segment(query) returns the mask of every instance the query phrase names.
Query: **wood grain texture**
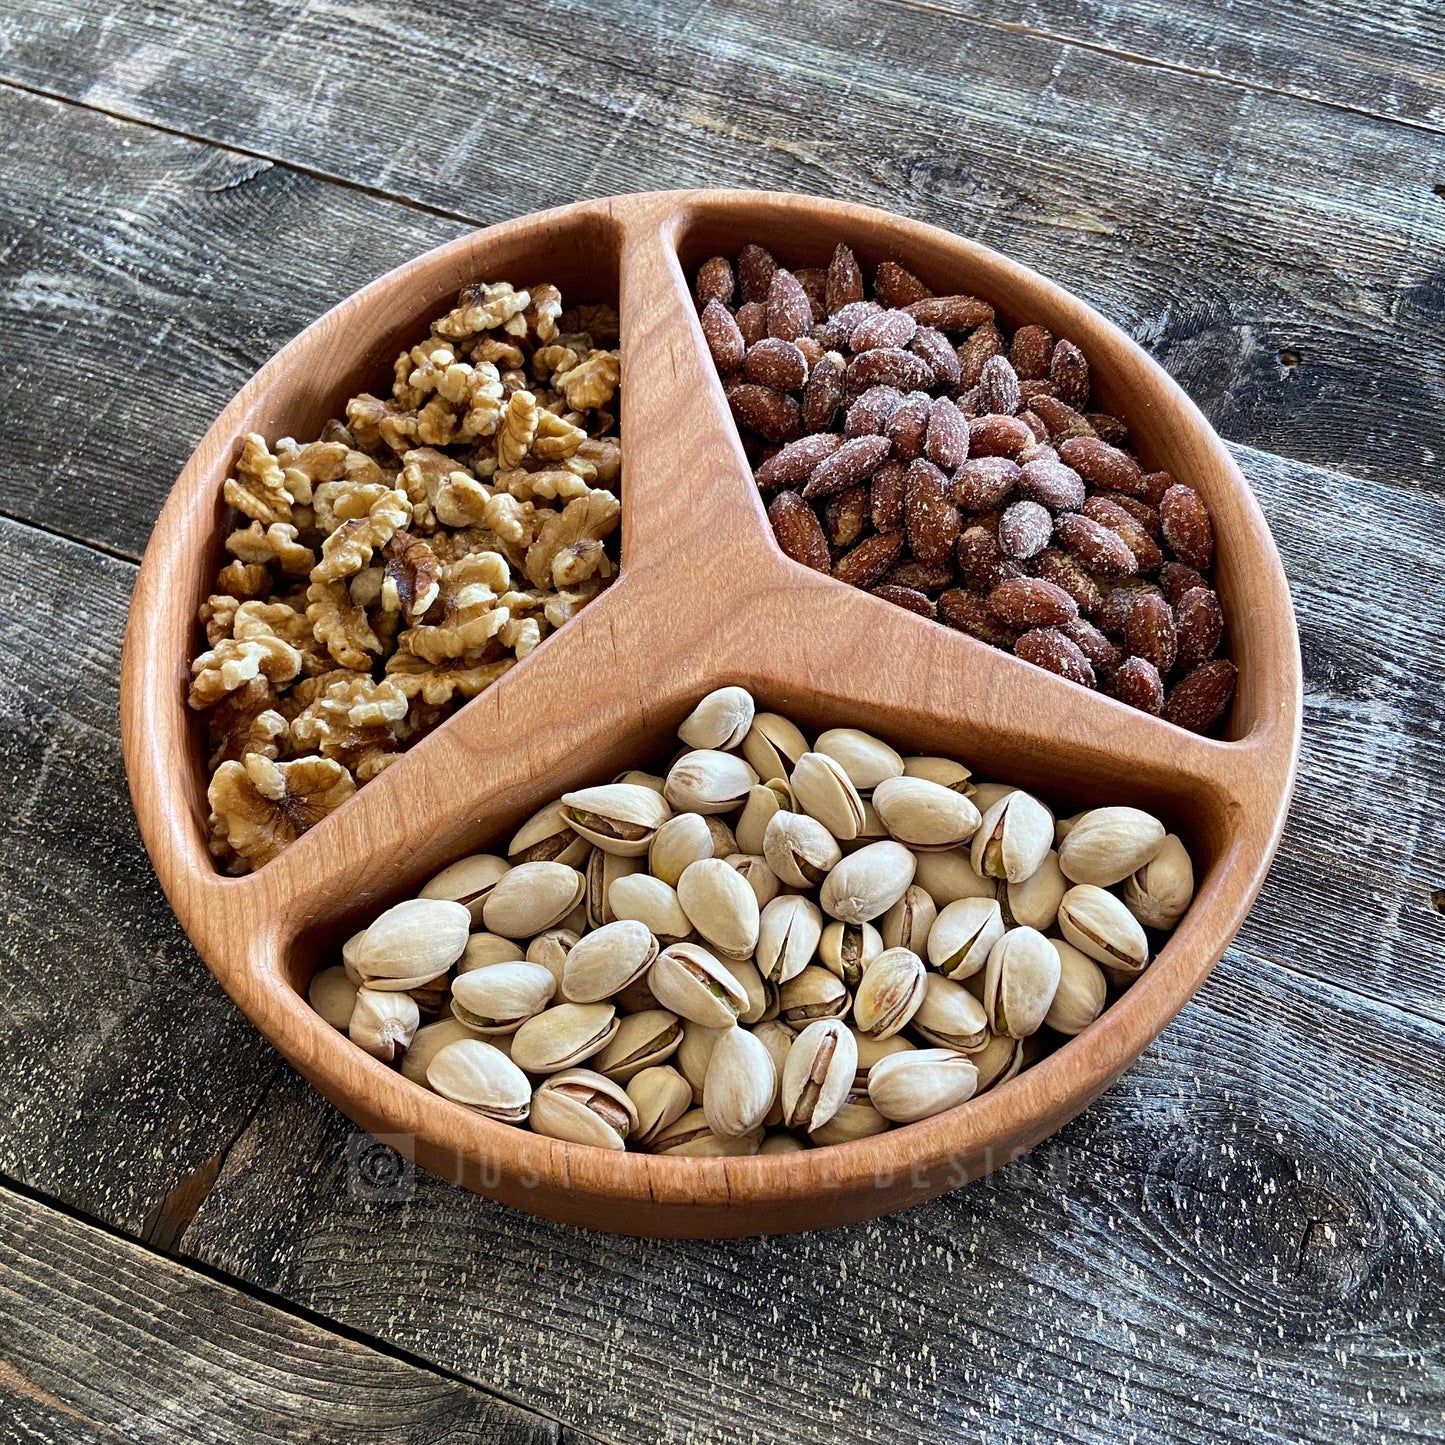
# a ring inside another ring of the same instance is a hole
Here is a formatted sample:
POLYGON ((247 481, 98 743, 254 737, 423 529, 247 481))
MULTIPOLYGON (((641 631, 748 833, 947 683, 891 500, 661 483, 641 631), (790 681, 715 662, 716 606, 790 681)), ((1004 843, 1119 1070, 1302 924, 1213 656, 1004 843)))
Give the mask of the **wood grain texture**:
POLYGON ((469 228, 464 225, 259 161, 11 90, 0 89, 0 179, 9 200, 4 259, 0 266, 0 352, 18 362, 7 371, 0 423, 7 486, 0 511, 139 558, 165 494, 201 434, 246 376, 305 324, 375 274, 469 228))
POLYGON ((372 284, 305 331, 250 380, 199 444, 163 510, 139 573, 122 666, 122 729, 126 767, 147 850, 184 929, 229 994, 297 1069, 368 1130, 414 1137, 417 1160, 507 1202, 569 1222, 639 1234, 725 1236, 849 1223, 929 1196, 1006 1163, 1088 1105, 1171 1019, 1234 937, 1257 893, 1279 840, 1293 779, 1301 723, 1298 642, 1281 562, 1253 495, 1217 436, 1163 371, 1099 315, 1032 272, 959 238, 862 207, 756 192, 668 192, 616 198, 527 217, 441 247, 372 284), (496 849, 515 824, 585 780, 599 781, 668 749, 679 723, 708 689, 735 683, 808 729, 861 726, 908 752, 960 754, 975 768, 1080 806, 1122 802, 1150 808, 1188 841, 1199 878, 1192 906, 1144 975, 1087 1031, 1005 1085, 959 1109, 844 1147, 789 1156, 700 1160, 595 1151, 506 1126, 422 1091, 339 1036, 305 1002, 304 985, 358 927, 462 855, 496 849), (178 685, 195 653, 196 611, 211 588, 220 535, 219 495, 245 433, 314 435, 463 284, 484 277, 550 277, 570 297, 586 279, 610 295, 612 266, 620 267, 623 399, 622 575, 586 612, 265 867, 243 879, 219 877, 207 845, 205 782, 194 721, 178 685), (1188 733, 791 562, 775 545, 682 274, 712 252, 734 253, 758 238, 791 264, 824 262, 842 239, 868 268, 893 257, 942 294, 978 294, 1013 326, 1026 317, 1074 340, 1089 358, 1094 397, 1130 422, 1132 444, 1146 468, 1166 468, 1207 502, 1217 537, 1214 574, 1240 682, 1222 741, 1188 733))
POLYGON ((0 950, 0 1046, 7 1062, 0 1091, 7 1122, 0 1134, 0 1171, 135 1233, 143 1233, 169 1191, 213 1159, 217 1165, 278 1067, 272 1052, 237 1015, 197 958, 162 900, 138 836, 122 773, 117 733, 119 645, 135 567, 8 522, 0 530, 0 887, 5 925, 0 950))
MULTIPOLYGON (((329 9, 270 4, 119 6, 112 0, 24 0, 12 10, 0 76, 487 222, 592 195, 711 181, 831 194, 886 206, 972 237, 1039 268, 1093 302, 1155 352, 1228 438, 1347 472, 1430 489, 1444 386, 1438 139, 1410 128, 943 13, 935 6, 836 4, 821 27, 809 12, 742 0, 686 12, 630 0, 527 7, 458 5, 416 16, 375 6, 343 26, 329 9), (513 103, 520 92, 553 96, 551 104, 513 103)), ((42 137, 30 140, 53 165, 64 152, 42 137)), ((341 295, 372 272, 355 270, 332 286, 341 295)))
POLYGON ((1205 0, 971 0, 926 0, 927 8, 962 17, 989 20, 1195 72, 1437 130, 1445 128, 1445 29, 1439 8, 1425 0, 1406 0, 1385 10, 1370 5, 1329 0, 1235 0, 1224 6, 1205 0))
POLYGON ((784 1440, 800 1445, 972 1439, 1193 1442, 1445 1439, 1445 1223, 1436 1181, 1445 1163, 1438 1060, 1445 1032, 1339 990, 1312 984, 1255 956, 1246 939, 1160 1041, 1088 1114, 991 1179, 883 1221, 824 1234, 737 1242, 652 1242, 585 1235, 506 1211, 422 1174, 394 1173, 367 1157, 375 1147, 290 1075, 275 1088, 183 1242, 187 1252, 613 1439, 638 1442, 784 1440))
POLYGON ((558 1425, 475 1389, 332 1333, 4 1188, 0 1190, 0 1436, 13 1441, 78 1442, 366 1442, 383 1439, 422 1444, 484 1440, 502 1445, 558 1445, 558 1425))

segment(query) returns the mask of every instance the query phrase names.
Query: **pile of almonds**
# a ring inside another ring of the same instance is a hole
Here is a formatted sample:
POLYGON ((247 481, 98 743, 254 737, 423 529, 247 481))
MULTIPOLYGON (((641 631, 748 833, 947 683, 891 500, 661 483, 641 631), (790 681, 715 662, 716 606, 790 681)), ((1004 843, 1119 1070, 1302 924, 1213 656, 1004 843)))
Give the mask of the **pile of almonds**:
POLYGON ((703 331, 740 429, 779 544, 792 559, 1188 729, 1204 731, 1221 719, 1234 691, 1236 667, 1218 656, 1225 618, 1209 578, 1215 544, 1211 516, 1198 492, 1162 471, 1146 472, 1131 451, 1125 421, 1091 409, 1090 364, 1077 346, 1036 324, 1007 333, 988 302, 969 295, 935 295, 919 278, 890 260, 877 265, 870 293, 852 250, 839 243, 827 268, 785 269, 760 245, 749 244, 733 263, 719 255, 702 264, 694 283, 703 331))
POLYGON ((502 856, 474 855, 458 861, 346 942, 341 963, 314 976, 308 997, 325 1020, 418 1084, 491 1118, 576 1144, 677 1155, 780 1153, 866 1137, 965 1103, 1091 1025, 1115 993, 1137 978, 1193 899, 1193 867, 1183 843, 1151 815, 1131 807, 1102 807, 1060 820, 1036 797, 1005 784, 976 782, 965 765, 941 756, 904 757, 877 736, 843 726, 809 739, 784 716, 757 712, 747 691, 729 686, 705 696, 678 730, 685 749, 655 774, 639 770, 565 795, 530 818, 502 856))

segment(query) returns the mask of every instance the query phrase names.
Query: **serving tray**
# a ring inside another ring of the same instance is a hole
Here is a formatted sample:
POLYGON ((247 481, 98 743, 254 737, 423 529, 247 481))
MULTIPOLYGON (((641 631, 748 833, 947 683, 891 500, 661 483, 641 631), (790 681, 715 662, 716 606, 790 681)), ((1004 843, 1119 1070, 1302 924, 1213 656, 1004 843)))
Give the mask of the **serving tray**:
POLYGON ((141 831, 164 890, 197 950, 235 1002, 301 1073, 351 1118, 436 1173, 523 1209, 580 1225, 641 1235, 725 1236, 834 1226, 887 1212, 968 1182, 1020 1155, 1082 1110, 1158 1035, 1220 959, 1258 893, 1280 837, 1293 784, 1302 718, 1298 639, 1280 559, 1252 493, 1222 443, 1183 392, 1125 335, 1065 290, 978 244, 874 209, 794 195, 682 190, 592 201, 503 223, 449 243, 383 276, 319 319, 268 362, 221 413, 178 478, 144 556, 128 624, 121 681, 124 755, 141 831), (550 798, 675 748, 674 729, 703 692, 733 682, 810 731, 848 724, 871 730, 906 751, 958 755, 982 778, 1006 779, 1067 803, 1130 802, 1156 812, 1189 843, 1199 880, 1196 901, 1154 964, 1095 1024, 1020 1076, 956 1110, 867 1140, 783 1156, 695 1160, 592 1150, 489 1121, 419 1087, 361 1051, 308 1007, 304 988, 350 933, 460 855, 504 845, 517 823, 550 798), (611 300, 621 310, 623 484, 621 576, 574 620, 257 874, 221 877, 206 849, 206 779, 199 721, 184 703, 200 602, 209 594, 226 530, 221 488, 245 432, 310 438, 356 391, 386 387, 394 358, 469 281, 557 282, 567 300, 611 300), (1097 404, 1127 419, 1140 460, 1199 490, 1213 514, 1218 539, 1215 578, 1240 683, 1222 740, 1193 735, 792 562, 777 547, 697 321, 687 279, 708 255, 732 255, 754 239, 791 267, 825 265, 839 239, 853 247, 866 271, 891 257, 936 289, 984 296, 1010 327, 1034 321, 1079 344, 1090 361, 1097 404))

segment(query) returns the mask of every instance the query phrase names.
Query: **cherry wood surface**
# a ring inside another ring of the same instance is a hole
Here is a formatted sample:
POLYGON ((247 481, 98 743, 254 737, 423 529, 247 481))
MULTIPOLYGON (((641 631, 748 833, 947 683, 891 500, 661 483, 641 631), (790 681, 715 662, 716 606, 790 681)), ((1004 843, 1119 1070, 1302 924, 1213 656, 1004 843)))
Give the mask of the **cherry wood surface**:
POLYGON ((1260 888, 1284 825, 1299 744, 1301 693, 1298 643, 1284 575, 1267 526, 1232 458, 1188 398, 1133 342, 1078 300, 1027 269, 963 239, 868 208, 777 193, 675 192, 611 198, 508 222, 449 243, 383 277, 309 327, 253 377, 202 440, 162 512, 139 575, 125 650, 121 704, 126 763, 142 832, 162 884, 186 931, 225 989, 282 1053, 337 1106, 435 1172, 522 1208, 581 1225, 644 1234, 723 1236, 837 1225, 893 1210, 981 1176, 1030 1148, 1092 1101, 1177 1013, 1227 948, 1260 888), (984 776, 1008 778, 1066 802, 1133 801, 1157 810, 1190 841, 1201 875, 1195 905, 1147 974, 1087 1032, 1011 1083, 943 1116, 852 1144, 780 1158, 697 1160, 608 1155, 488 1122, 409 1083, 324 1024, 304 1003, 304 984, 351 929, 458 855, 502 840, 519 818, 568 787, 605 777, 660 750, 700 693, 733 681, 810 729, 852 722, 909 749, 955 752, 984 776), (623 324, 623 567, 618 583, 556 636, 263 870, 242 880, 220 877, 205 850, 205 785, 195 723, 182 702, 199 602, 207 593, 222 534, 220 486, 245 431, 309 436, 348 394, 385 376, 391 354, 467 280, 548 276, 572 294, 618 299, 623 324), (787 264, 816 264, 843 238, 867 266, 892 256, 936 288, 984 295, 1011 324, 1036 319, 1089 354, 1102 404, 1128 418, 1140 458, 1198 489, 1212 508, 1219 540, 1216 574, 1241 683, 1223 741, 1196 737, 791 563, 776 548, 696 323, 685 275, 706 254, 735 251, 759 238, 787 264))

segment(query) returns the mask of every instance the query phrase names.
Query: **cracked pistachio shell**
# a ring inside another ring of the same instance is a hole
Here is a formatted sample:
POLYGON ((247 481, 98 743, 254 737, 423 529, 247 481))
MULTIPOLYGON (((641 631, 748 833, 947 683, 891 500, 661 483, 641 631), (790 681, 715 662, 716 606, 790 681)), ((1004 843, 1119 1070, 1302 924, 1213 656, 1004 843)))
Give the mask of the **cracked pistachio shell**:
POLYGON ((722 962, 706 950, 694 944, 682 943, 672 946, 658 954, 648 976, 649 987, 661 1006, 690 1021, 712 1028, 724 1028, 735 1024, 739 1015, 750 1006, 746 992, 722 962))
POLYGON ((925 852, 917 854, 916 884, 924 888, 940 909, 962 898, 977 897, 993 899, 997 896, 997 880, 983 878, 973 869, 969 848, 961 848, 942 852, 925 852))
MULTIPOLYGON (((773 1063, 775 1075, 780 1084, 783 1069, 793 1041, 796 1037, 795 1031, 779 1019, 774 1018, 758 1024, 751 1029, 753 1036, 759 1040, 767 1050, 773 1063)), ((778 1092, 763 1122, 770 1128, 781 1123, 782 1116, 781 1096, 778 1092)))
POLYGON ((795 800, 804 813, 819 821, 836 840, 843 842, 856 838, 865 821, 865 812, 860 794, 841 764, 830 756, 815 751, 802 755, 794 769, 790 780, 795 800))
POLYGON ((687 866, 694 862, 716 856, 713 835, 704 816, 690 811, 676 814, 658 829, 649 850, 648 869, 653 876, 674 888, 687 866))
POLYGON ((647 853, 657 830, 672 815, 667 801, 650 788, 639 784, 616 783, 591 787, 564 794, 561 800, 561 816, 578 834, 606 852, 638 858, 647 853))
POLYGON ((970 797, 982 815, 986 814, 993 805, 1004 797, 1019 790, 1014 785, 995 782, 975 782, 970 797))
POLYGON ((706 1026, 684 1019, 682 1039, 671 1060, 687 1081, 692 1091, 693 1103, 701 1103, 707 1066, 717 1041, 725 1030, 706 1026))
POLYGON ((1061 869, 1058 854, 1051 849, 1034 873, 1020 882, 1009 882, 1003 886, 1009 913, 1017 924, 1030 927, 1042 932, 1054 926, 1060 901, 1070 885, 1061 869))
POLYGON ((1059 1033, 1070 1036, 1079 1034, 1103 1012, 1107 999, 1107 981, 1099 965, 1064 939, 1050 939, 1060 959, 1060 974, 1058 986, 1044 1021, 1047 1026, 1059 1033))
POLYGON ((474 924, 481 925, 484 902, 495 885, 510 869, 511 863, 495 855, 479 854, 464 858, 452 864, 433 877, 420 891, 419 898, 457 902, 468 908, 474 924))
POLYGON ((769 990, 754 962, 727 960, 719 960, 747 996, 747 1006, 738 1014, 738 1023, 749 1026, 762 1021, 768 1012, 770 1001, 769 990))
POLYGON ((435 1054, 427 1070, 427 1082, 436 1093, 499 1122, 519 1124, 527 1120, 531 1099, 531 1087, 522 1070, 499 1049, 480 1039, 468 1038, 446 1045, 435 1054))
POLYGON ((924 999, 928 973, 921 958, 907 948, 893 948, 885 951, 876 958, 863 976, 856 993, 853 1006, 854 1021, 859 1032, 877 1038, 887 1038, 897 1034, 910 1022, 924 999))
POLYGON ((818 1019, 840 1019, 846 1017, 852 1000, 841 980, 827 970, 816 966, 808 966, 779 988, 780 1019, 794 1029, 801 1029, 818 1019))
POLYGON ((713 1049, 705 1076, 703 1102, 705 1118, 713 1133, 726 1138, 740 1137, 761 1126, 775 1099, 778 1081, 772 1058, 766 1046, 746 1029, 735 1026, 726 1030, 713 1049))
POLYGON ((1119 806, 1093 809, 1079 817, 1059 847, 1058 858, 1063 873, 1072 882, 1108 887, 1120 882, 1149 863, 1161 849, 1166 836, 1164 825, 1151 815, 1136 808, 1119 806))
POLYGON ((571 950, 579 940, 580 934, 572 929, 556 928, 539 935, 528 944, 525 955, 526 962, 546 967, 555 980, 557 992, 561 994, 566 960, 571 950))
POLYGON ((857 1065, 857 1047, 848 1027, 840 1019, 827 1019, 810 1023, 791 1044, 781 1076, 782 1123, 789 1129, 815 1130, 828 1122, 845 1103, 850 1092, 857 1065))
POLYGON ((415 1000, 405 993, 393 991, 380 991, 364 986, 358 992, 348 1026, 348 1036, 369 1054, 384 1062, 390 1062, 410 1045, 420 1023, 420 1012, 415 1000))
POLYGON ((920 955, 924 953, 938 910, 931 895, 915 881, 882 917, 879 928, 884 946, 890 948, 907 948, 920 955))
POLYGON ((763 857, 784 885, 800 888, 817 887, 842 857, 838 842, 822 823, 806 814, 784 811, 777 814, 768 824, 763 841, 763 857))
POLYGON ((750 789, 758 782, 757 775, 743 759, 733 754, 709 749, 701 749, 684 754, 674 763, 668 772, 665 785, 665 797, 677 812, 689 811, 705 815, 730 812, 742 807, 750 789))
POLYGON ((892 840, 869 844, 843 858, 828 874, 821 887, 820 902, 825 913, 846 923, 860 924, 877 918, 901 898, 914 879, 917 861, 910 850, 892 840))
POLYGON ((972 794, 971 770, 954 759, 936 756, 912 756, 903 759, 903 777, 920 778, 968 796, 972 794))
POLYGON ((866 1089, 852 1089, 840 1109, 827 1122, 811 1132, 810 1139, 816 1145, 829 1145, 845 1143, 874 1136, 888 1130, 893 1125, 873 1105, 866 1089))
POLYGON ((1030 1041, 1014 1039, 1006 1035, 991 1035, 983 1047, 973 1051, 968 1056, 978 1069, 978 1084, 976 1092, 980 1094, 1000 1083, 1006 1082, 1017 1074, 1023 1065, 1025 1048, 1030 1041))
POLYGON ((343 966, 334 966, 319 971, 311 980, 307 995, 311 1007, 331 1026, 344 1032, 348 1029, 358 992, 358 985, 352 982, 343 966))
POLYGON ((969 1100, 978 1091, 979 1073, 972 1059, 957 1051, 946 1048, 929 1048, 892 1056, 879 1061, 869 1073, 868 1096, 882 1117, 898 1123, 908 1123, 934 1116, 969 1100))
POLYGON ((781 882, 762 856, 739 853, 733 853, 724 860, 739 873, 750 886, 757 900, 760 910, 764 908, 778 896, 781 886, 781 882))
POLYGON ((811 899, 801 895, 789 894, 774 898, 761 912, 755 958, 758 970, 764 979, 783 986, 800 973, 812 960, 819 946, 823 925, 821 912, 811 899))
POLYGON ((555 1075, 543 1081, 532 1095, 529 1123, 532 1130, 541 1135, 576 1144, 621 1151, 638 1124, 638 1115, 634 1104, 620 1085, 591 1070, 574 1068, 555 1075))
POLYGON ((562 993, 567 1001, 584 1004, 600 1002, 625 989, 648 971, 658 954, 658 942, 646 925, 635 920, 618 920, 582 936, 567 955, 563 970, 562 993))
POLYGON ((818 737, 814 745, 814 751, 829 757, 838 763, 859 793, 866 793, 888 779, 902 776, 904 767, 902 756, 888 745, 872 735, 857 729, 844 727, 827 730, 818 737))
POLYGON ((1061 970, 1060 957, 1051 940, 1032 928, 1018 927, 1007 932, 991 949, 985 973, 984 1009, 993 1032, 1021 1039, 1035 1033, 1043 1023, 1059 985, 1061 970))
POLYGON ((983 1006, 966 986, 930 972, 927 977, 924 997, 912 1019, 912 1030, 936 1046, 970 1052, 983 1046, 988 1036, 988 1023, 983 1006))
POLYGON ((1014 882, 1026 879, 1039 867, 1052 844, 1054 829, 1053 816, 1045 806, 1029 794, 1015 789, 998 800, 983 814, 981 822, 972 839, 970 856, 974 870, 982 876, 1014 882))
POLYGON ((757 1152, 758 1156, 781 1155, 789 1155, 806 1151, 808 1146, 793 1135, 783 1132, 774 1132, 765 1137, 757 1152))
POLYGON ((800 757, 809 750, 807 738, 790 720, 774 713, 757 713, 742 744, 743 755, 762 780, 787 777, 800 757))
POLYGON ((591 850, 591 844, 577 833, 566 821, 560 801, 553 801, 534 814, 515 834, 507 848, 508 860, 513 865, 525 862, 552 861, 579 868, 585 863, 591 850))
POLYGON ((514 1034, 511 1051, 512 1060, 529 1074, 549 1074, 574 1066, 600 1052, 611 1041, 619 1026, 614 1006, 602 1003, 580 1004, 570 1002, 555 1005, 527 1020, 514 1034))
POLYGON ((1122 895, 1126 907, 1145 927, 1166 931, 1176 926, 1192 901, 1195 887, 1192 860, 1178 835, 1168 834, 1151 860, 1125 880, 1122 895))
POLYGON ((481 1034, 502 1034, 514 1032, 521 1024, 547 1007, 556 992, 557 981, 548 969, 537 963, 501 963, 460 976, 453 985, 452 1014, 463 1023, 481 1034))
POLYGON ((862 1033, 853 1027, 852 1032, 857 1050, 857 1063, 853 1087, 855 1091, 866 1091, 868 1075, 873 1065, 883 1058, 897 1053, 913 1051, 917 1046, 899 1034, 882 1039, 862 1033))
POLYGON ((608 902, 613 921, 632 921, 645 926, 663 946, 686 939, 692 933, 692 926, 681 906, 674 888, 662 880, 645 873, 637 873, 617 878, 610 887, 608 902))
POLYGON ((665 1009, 655 1008, 623 1016, 611 1041, 591 1060, 597 1071, 620 1083, 625 1083, 643 1069, 662 1064, 676 1051, 682 1036, 681 1022, 676 1015, 665 1009))
POLYGON ((525 953, 519 942, 486 932, 470 934, 462 955, 456 965, 457 972, 461 974, 503 962, 523 961, 525 953))
POLYGON ((1095 885, 1081 884, 1070 888, 1059 905, 1058 926, 1065 939, 1104 967, 1110 982, 1125 984, 1141 972, 1149 961, 1148 940, 1140 923, 1117 896, 1095 885))
POLYGON ((640 856, 627 856, 608 852, 600 848, 593 848, 585 866, 585 910, 587 927, 597 928, 616 920, 610 901, 611 888, 618 879, 633 876, 646 871, 646 861, 640 856))
POLYGON ((718 1135, 708 1125, 704 1110, 699 1107, 691 1110, 653 1136, 650 1149, 653 1154, 689 1157, 741 1157, 757 1153, 763 1139, 763 1130, 761 1126, 733 1139, 718 1135))
POLYGON ((702 699, 678 729, 678 736, 683 743, 694 749, 732 749, 740 746, 751 728, 755 713, 754 700, 745 689, 734 685, 714 690, 702 699))
POLYGON ((760 912, 756 896, 748 882, 722 859, 706 859, 690 864, 679 880, 677 891, 682 908, 699 935, 716 950, 728 958, 746 959, 752 956, 757 942, 760 912))
POLYGON ((626 1091, 637 1111, 638 1125, 631 1138, 634 1143, 644 1146, 649 1145, 658 1133, 683 1116, 692 1106, 692 1090, 686 1079, 671 1066, 663 1065, 644 1068, 627 1082, 626 1091))
POLYGON ((795 802, 791 789, 786 780, 775 780, 755 785, 750 789, 736 828, 736 834, 741 850, 750 853, 762 853, 768 825, 777 814, 794 810, 795 802))
POLYGON ((870 797, 862 797, 863 819, 855 839, 849 841, 856 846, 869 841, 891 837, 889 830, 883 821, 870 797))
POLYGON ((419 1028, 400 1062, 400 1072, 412 1082, 428 1088, 426 1073, 432 1060, 441 1049, 459 1040, 474 1037, 474 1032, 454 1017, 447 1017, 419 1028))
POLYGON ((885 944, 879 930, 869 923, 849 924, 834 920, 823 929, 818 946, 818 955, 821 963, 850 989, 854 988, 872 961, 883 951, 885 944))
POLYGON ((923 779, 900 776, 883 780, 874 790, 871 801, 890 836, 912 849, 940 852, 959 846, 971 839, 981 820, 977 809, 967 797, 950 789, 923 779))
POLYGON ((487 930, 507 938, 530 939, 564 922, 584 897, 586 888, 585 876, 575 868, 552 862, 523 863, 510 871, 493 889, 484 906, 483 921, 487 930))
POLYGON ((419 898, 396 904, 371 923, 352 951, 353 962, 368 987, 380 990, 408 990, 446 973, 464 951, 473 918, 465 906, 453 901, 419 898))
POLYGON ((966 898, 947 905, 939 914, 928 936, 927 950, 929 963, 946 978, 961 982, 983 970, 993 946, 1004 934, 1005 928, 999 903, 993 898, 966 898))

